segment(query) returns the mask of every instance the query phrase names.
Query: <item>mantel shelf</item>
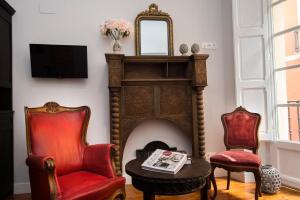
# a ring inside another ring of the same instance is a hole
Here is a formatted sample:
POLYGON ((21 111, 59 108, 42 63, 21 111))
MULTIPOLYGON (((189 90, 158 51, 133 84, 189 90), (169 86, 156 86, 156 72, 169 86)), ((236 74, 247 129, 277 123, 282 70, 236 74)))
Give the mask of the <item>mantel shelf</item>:
POLYGON ((164 81, 164 82, 171 81, 192 81, 192 79, 184 78, 165 78, 161 79, 123 79, 122 82, 157 82, 161 81, 159 82, 164 81))
POLYGON ((125 56, 124 61, 125 63, 129 63, 133 62, 136 63, 140 62, 155 63, 169 63, 167 62, 176 63, 188 62, 192 59, 206 60, 209 56, 210 55, 204 54, 194 54, 196 55, 184 56, 125 56))

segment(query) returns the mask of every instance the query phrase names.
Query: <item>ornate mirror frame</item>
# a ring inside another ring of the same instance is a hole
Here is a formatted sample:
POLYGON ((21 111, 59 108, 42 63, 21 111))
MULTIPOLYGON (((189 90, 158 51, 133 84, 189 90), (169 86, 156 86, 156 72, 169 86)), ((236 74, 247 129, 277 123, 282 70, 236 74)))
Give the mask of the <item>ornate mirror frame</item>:
POLYGON ((137 56, 141 55, 141 39, 140 22, 143 20, 151 20, 162 21, 166 21, 166 22, 168 26, 168 53, 169 57, 174 55, 173 38, 173 23, 172 19, 169 14, 164 12, 160 10, 158 10, 158 5, 157 5, 153 3, 153 4, 150 5, 148 10, 143 11, 137 15, 136 19, 135 20, 135 48, 136 54, 137 56))

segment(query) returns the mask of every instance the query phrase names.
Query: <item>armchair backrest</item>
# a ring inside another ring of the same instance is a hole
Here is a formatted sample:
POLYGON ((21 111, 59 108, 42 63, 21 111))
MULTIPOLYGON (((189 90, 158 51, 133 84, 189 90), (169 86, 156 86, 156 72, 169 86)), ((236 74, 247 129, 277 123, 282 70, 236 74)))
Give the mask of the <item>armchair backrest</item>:
POLYGON ((54 102, 48 102, 43 107, 31 108, 25 107, 26 128, 27 146, 27 151, 29 155, 31 154, 39 156, 51 156, 55 161, 55 165, 58 176, 80 170, 82 167, 84 148, 86 145, 86 136, 87 128, 90 116, 90 110, 88 106, 76 107, 63 107, 54 102))
POLYGON ((252 113, 248 111, 242 107, 237 107, 234 111, 230 113, 226 113, 221 116, 222 123, 224 128, 224 142, 227 150, 240 148, 243 149, 248 149, 253 151, 253 153, 257 153, 257 151, 259 144, 258 137, 258 133, 259 125, 261 120, 261 116, 256 113, 252 113))

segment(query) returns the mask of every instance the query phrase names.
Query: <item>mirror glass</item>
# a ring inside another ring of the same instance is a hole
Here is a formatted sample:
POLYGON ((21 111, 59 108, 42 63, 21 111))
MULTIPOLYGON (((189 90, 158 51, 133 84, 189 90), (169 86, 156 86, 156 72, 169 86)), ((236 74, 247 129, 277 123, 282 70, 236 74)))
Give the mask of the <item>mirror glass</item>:
POLYGON ((158 21, 152 20, 141 20, 140 23, 140 33, 141 41, 140 39, 141 45, 141 55, 168 55, 168 25, 166 21, 160 20, 162 21, 156 20, 158 21))
POLYGON ((174 55, 173 44, 173 23, 171 18, 169 14, 158 9, 158 6, 155 4, 151 4, 147 10, 140 12, 137 16, 135 20, 135 51, 137 56, 142 55, 167 55, 171 56, 174 55))

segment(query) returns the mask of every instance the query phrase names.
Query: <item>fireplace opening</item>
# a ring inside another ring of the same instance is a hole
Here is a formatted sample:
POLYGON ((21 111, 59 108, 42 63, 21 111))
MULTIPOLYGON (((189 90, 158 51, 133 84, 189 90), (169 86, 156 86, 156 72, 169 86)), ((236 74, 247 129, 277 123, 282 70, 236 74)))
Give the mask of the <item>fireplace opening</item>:
POLYGON ((136 158, 136 149, 142 149, 149 143, 153 141, 161 141, 165 143, 171 147, 177 147, 178 150, 185 150, 188 154, 192 154, 192 144, 191 139, 188 135, 183 133, 176 125, 166 120, 150 120, 142 123, 137 126, 131 133, 129 137, 126 142, 123 154, 122 168, 123 174, 126 178, 126 183, 131 185, 131 177, 125 173, 125 164, 131 160, 136 158))

